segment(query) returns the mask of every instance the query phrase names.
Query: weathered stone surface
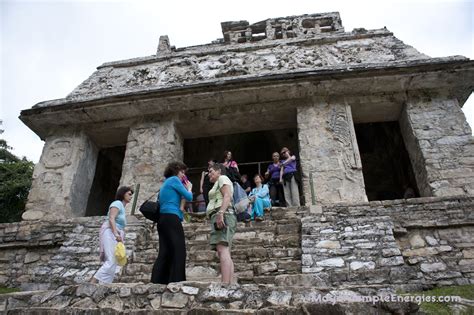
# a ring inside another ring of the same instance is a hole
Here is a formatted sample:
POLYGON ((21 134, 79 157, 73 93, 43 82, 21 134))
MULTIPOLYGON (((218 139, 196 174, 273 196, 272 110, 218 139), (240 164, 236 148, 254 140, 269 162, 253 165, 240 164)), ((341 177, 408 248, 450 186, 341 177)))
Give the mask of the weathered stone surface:
POLYGON ((27 253, 25 256, 24 263, 27 264, 37 261, 42 257, 37 253, 31 252, 33 253, 27 253))
POLYGON ((435 262, 437 263, 423 263, 420 265, 420 269, 424 272, 426 273, 430 273, 435 272, 442 271, 446 270, 446 266, 444 263, 440 262, 435 262))
POLYGON ((271 304, 271 305, 282 306, 286 306, 290 304, 290 301, 292 297, 292 293, 287 291, 273 291, 269 297, 268 296, 267 302, 271 304))
POLYGON ((323 267, 343 267, 345 264, 343 259, 339 258, 330 258, 332 259, 328 259, 316 262, 317 265, 323 267))
POLYGON ((153 299, 150 302, 150 304, 154 310, 159 310, 161 306, 161 297, 157 297, 153 299))
POLYGON ((95 171, 98 149, 84 132, 69 132, 64 130, 58 134, 47 138, 41 159, 35 166, 32 185, 24 213, 21 217, 25 220, 55 220, 62 218, 85 215, 85 207, 91 186, 95 171), (77 172, 82 176, 74 176, 77 172))
POLYGON ((320 241, 317 245, 316 243, 316 247, 323 248, 331 248, 329 249, 337 248, 341 248, 340 242, 339 241, 335 241, 323 240, 324 241, 320 241))
MULTIPOLYGON (((141 183, 141 189, 139 198, 136 204, 141 204, 158 190, 161 182, 155 179, 162 174, 168 162, 183 160, 183 154, 182 139, 177 129, 176 124, 172 121, 161 121, 153 123, 150 122, 137 124, 131 128, 128 137, 128 145, 125 154, 122 170, 121 185, 133 185, 137 183, 141 183), (156 156, 161 156, 158 162, 156 156)), ((128 213, 131 210, 127 209, 128 213)))
POLYGON ((370 261, 368 262, 355 261, 350 263, 350 269, 355 271, 360 270, 370 270, 375 269, 375 262, 370 261))
POLYGON ((413 249, 414 248, 420 248, 425 246, 425 242, 422 237, 418 234, 416 234, 411 236, 409 241, 413 249))
POLYGON ((474 258, 474 249, 466 249, 462 251, 463 255, 463 257, 467 259, 471 259, 474 258))
POLYGON ((108 296, 98 304, 98 307, 101 308, 112 309, 118 312, 122 311, 123 309, 123 301, 116 295, 111 295, 109 296, 108 296))
POLYGON ((427 243, 431 246, 435 246, 439 245, 438 241, 433 237, 428 235, 424 237, 426 238, 425 239, 427 243))
POLYGON ((188 286, 184 286, 180 289, 182 289, 183 293, 191 295, 197 295, 199 291, 199 288, 188 286))
POLYGON ((308 106, 300 106, 297 110, 297 118, 299 129, 298 135, 301 149, 300 153, 301 167, 303 171, 303 183, 305 199, 311 204, 326 202, 353 201, 366 201, 361 163, 354 131, 350 106, 344 104, 320 103, 315 103, 308 106), (310 187, 317 187, 317 191, 312 193, 310 187))
POLYGON ((26 212, 22 215, 22 219, 25 220, 31 221, 38 220, 42 219, 45 215, 46 214, 42 211, 38 210, 30 210, 28 211, 24 211, 26 212))
POLYGON ((182 308, 186 307, 187 304, 189 299, 187 295, 180 293, 175 293, 165 292, 162 297, 161 304, 162 307, 167 308, 182 308))
POLYGON ((259 264, 257 267, 257 273, 260 275, 264 274, 278 270, 278 266, 277 265, 275 262, 269 262, 271 263, 259 264))

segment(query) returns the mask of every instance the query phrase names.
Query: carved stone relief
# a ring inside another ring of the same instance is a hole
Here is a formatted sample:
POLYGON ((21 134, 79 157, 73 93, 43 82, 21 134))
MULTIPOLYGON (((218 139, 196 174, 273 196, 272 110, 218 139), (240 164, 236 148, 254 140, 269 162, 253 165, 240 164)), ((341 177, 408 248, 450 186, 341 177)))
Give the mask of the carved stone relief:
POLYGON ((47 150, 45 157, 43 161, 45 168, 55 169, 63 167, 70 164, 71 152, 72 154, 71 142, 68 140, 60 139, 54 141, 47 150))

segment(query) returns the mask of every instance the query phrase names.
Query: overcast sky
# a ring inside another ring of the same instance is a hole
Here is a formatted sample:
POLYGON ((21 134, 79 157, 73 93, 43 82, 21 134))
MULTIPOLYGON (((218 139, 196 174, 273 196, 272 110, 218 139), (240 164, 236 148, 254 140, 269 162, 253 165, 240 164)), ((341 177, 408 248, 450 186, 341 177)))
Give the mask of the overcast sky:
MULTIPOLYGON (((360 1, 317 0, 269 1, 248 0, 230 1, 82 1, 19 1, 0 0, 1 87, 0 92, 1 101, 0 115, 5 131, 1 137, 6 139, 16 154, 38 162, 44 143, 18 119, 21 110, 30 108, 40 101, 63 98, 94 72, 96 67, 105 62, 156 54, 159 35, 168 35, 172 46, 180 47, 208 43, 222 36, 220 21, 246 20, 252 23, 269 18, 315 13, 339 11, 345 31, 349 32, 354 28, 376 29, 386 27, 405 43, 432 57, 459 55, 474 59, 473 52, 473 1, 452 0, 360 1)), ((474 96, 470 96, 463 109, 470 125, 474 127, 474 96)))

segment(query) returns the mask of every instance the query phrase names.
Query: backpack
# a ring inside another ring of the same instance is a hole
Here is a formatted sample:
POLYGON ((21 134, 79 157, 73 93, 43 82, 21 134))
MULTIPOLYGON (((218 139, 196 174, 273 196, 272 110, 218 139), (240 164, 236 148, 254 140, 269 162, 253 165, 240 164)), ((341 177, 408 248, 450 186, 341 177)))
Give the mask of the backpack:
POLYGON ((246 211, 249 205, 249 200, 247 195, 243 188, 236 182, 234 182, 233 185, 234 192, 233 195, 233 204, 234 210, 236 214, 237 215, 246 211))

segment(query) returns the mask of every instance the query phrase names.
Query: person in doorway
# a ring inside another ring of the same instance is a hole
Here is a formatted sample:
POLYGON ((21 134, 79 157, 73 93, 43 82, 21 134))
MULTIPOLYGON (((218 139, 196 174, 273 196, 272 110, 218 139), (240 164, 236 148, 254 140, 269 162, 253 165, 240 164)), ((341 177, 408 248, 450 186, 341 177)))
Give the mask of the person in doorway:
POLYGON ((272 205, 285 206, 285 202, 284 198, 283 187, 280 181, 280 170, 281 172, 280 154, 277 152, 273 152, 272 157, 273 163, 268 166, 265 176, 268 181, 268 183, 272 205))
POLYGON ((102 224, 99 235, 100 245, 100 260, 104 263, 94 275, 91 280, 92 283, 112 283, 115 276, 117 265, 115 257, 115 248, 118 242, 124 242, 125 235, 124 230, 127 224, 125 206, 132 200, 133 190, 127 186, 122 186, 117 191, 115 198, 116 200, 111 203, 107 215, 107 220, 102 224))
POLYGON ((209 202, 208 194, 210 189, 214 186, 213 185, 210 181, 209 177, 209 173, 210 167, 216 163, 217 163, 217 161, 213 159, 209 159, 207 163, 208 163, 207 171, 203 171, 201 175, 200 186, 200 193, 204 195, 203 196, 205 201, 205 205, 207 206, 209 202))
POLYGON ((227 150, 225 152, 224 150, 224 155, 222 164, 226 169, 226 175, 231 181, 232 182, 236 182, 240 184, 241 180, 241 178, 237 162, 233 159, 232 152, 227 150))
POLYGON ((243 188, 247 195, 250 193, 251 189, 251 184, 249 180, 248 181, 248 176, 245 174, 244 173, 241 177, 241 187, 243 188))
POLYGON ((236 227, 236 218, 232 207, 233 185, 229 178, 225 175, 226 169, 222 164, 215 164, 210 168, 209 177, 214 186, 209 192, 209 202, 206 213, 210 219, 211 225, 210 244, 212 249, 217 251, 220 262, 220 267, 222 282, 228 284, 232 282, 234 274, 234 265, 231 256, 231 246, 236 227))
POLYGON ((152 270, 151 281, 153 283, 167 284, 171 282, 186 281, 185 270, 186 252, 184 231, 182 225, 183 217, 183 213, 180 208, 181 197, 189 201, 193 199, 192 191, 192 185, 190 181, 186 181, 186 188, 181 181, 184 178, 187 167, 183 162, 171 162, 167 166, 164 172, 165 180, 159 192, 160 216, 157 227, 159 235, 159 253, 152 270))
POLYGON ((291 154, 290 150, 286 147, 283 147, 280 152, 283 159, 281 163, 280 177, 280 181, 283 185, 283 188, 285 200, 288 207, 297 206, 301 205, 300 204, 298 186, 295 176, 297 171, 296 156, 291 154))
POLYGON ((254 176, 254 182, 256 186, 250 193, 249 197, 252 207, 251 220, 255 219, 257 221, 264 221, 264 210, 271 208, 269 189, 267 184, 262 184, 264 179, 259 173, 254 176))

